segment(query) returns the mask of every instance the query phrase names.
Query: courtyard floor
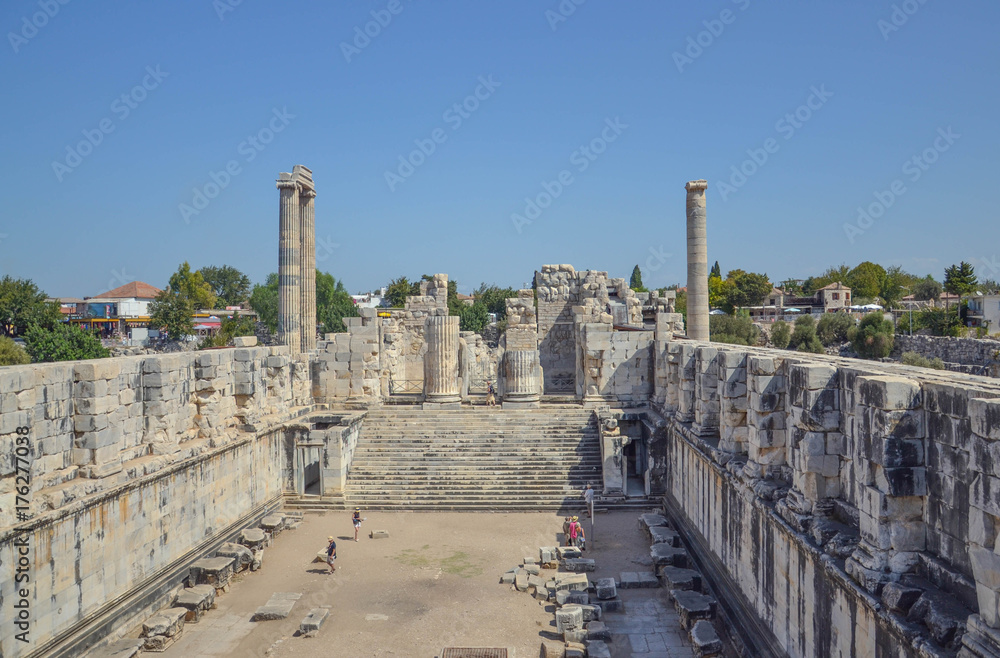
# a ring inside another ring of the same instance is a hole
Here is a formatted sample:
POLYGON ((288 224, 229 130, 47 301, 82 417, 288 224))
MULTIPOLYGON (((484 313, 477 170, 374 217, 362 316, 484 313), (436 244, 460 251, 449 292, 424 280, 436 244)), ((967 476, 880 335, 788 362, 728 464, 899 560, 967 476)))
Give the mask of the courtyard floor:
MULTIPOLYGON (((512 658, 535 658, 543 638, 556 638, 553 604, 539 602, 498 582, 501 573, 519 564, 524 556, 538 556, 538 546, 556 546, 563 518, 550 513, 369 513, 355 544, 349 513, 307 514, 300 528, 280 534, 265 554, 262 571, 237 575, 230 592, 217 599, 218 608, 207 612, 199 623, 186 625, 182 637, 163 654, 166 658, 188 658, 216 656, 435 657, 448 646, 513 648, 512 658), (303 594, 286 620, 250 622, 251 614, 275 592, 295 592, 303 594), (331 614, 315 638, 297 636, 298 625, 310 609, 328 606, 331 614), (328 534, 336 537, 338 554, 336 574, 327 575, 325 565, 311 561, 326 544, 328 534), (370 540, 367 533, 375 528, 389 530, 389 539, 370 540)), ((613 655, 652 658, 693 656, 689 643, 662 589, 620 591, 628 614, 610 614, 605 619, 614 636, 613 655)), ((599 570, 590 577, 619 577, 622 571, 650 571, 648 542, 638 528, 637 511, 598 514, 596 532, 585 522, 590 540, 586 556, 596 559, 599 570)))

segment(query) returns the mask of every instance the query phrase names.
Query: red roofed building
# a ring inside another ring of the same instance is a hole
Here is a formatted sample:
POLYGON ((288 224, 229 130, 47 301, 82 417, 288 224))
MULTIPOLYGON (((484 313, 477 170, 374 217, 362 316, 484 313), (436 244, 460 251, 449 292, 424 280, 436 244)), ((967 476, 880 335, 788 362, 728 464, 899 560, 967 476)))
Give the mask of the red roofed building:
POLYGON ((99 303, 104 302, 117 304, 117 317, 122 318, 144 318, 149 316, 148 306, 162 290, 140 281, 135 281, 88 299, 88 303, 99 303))

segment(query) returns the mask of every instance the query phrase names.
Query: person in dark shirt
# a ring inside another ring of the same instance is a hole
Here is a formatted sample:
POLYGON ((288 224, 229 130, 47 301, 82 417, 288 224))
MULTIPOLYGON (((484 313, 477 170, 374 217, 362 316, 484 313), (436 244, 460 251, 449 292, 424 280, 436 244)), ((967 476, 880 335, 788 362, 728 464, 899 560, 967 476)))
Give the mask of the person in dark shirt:
POLYGON ((355 508, 352 518, 352 522, 354 527, 354 539, 357 543, 358 539, 358 535, 362 520, 361 515, 360 508, 355 508))
POLYGON ((329 543, 327 549, 327 563, 331 569, 329 573, 333 573, 336 569, 335 567, 336 553, 336 543, 333 536, 329 536, 328 539, 329 543))

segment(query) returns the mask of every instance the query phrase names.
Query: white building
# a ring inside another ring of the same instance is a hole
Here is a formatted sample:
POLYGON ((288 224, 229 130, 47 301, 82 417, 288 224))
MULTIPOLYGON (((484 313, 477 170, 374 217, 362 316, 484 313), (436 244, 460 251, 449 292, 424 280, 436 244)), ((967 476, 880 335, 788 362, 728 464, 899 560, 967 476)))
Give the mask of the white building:
POLYGON ((985 327, 990 334, 1000 332, 1000 294, 976 294, 968 298, 968 312, 967 316, 970 326, 977 327, 985 327))
POLYGON ((117 304, 117 318, 149 318, 149 305, 162 290, 140 281, 135 281, 88 299, 86 303, 97 303, 104 302, 117 304))

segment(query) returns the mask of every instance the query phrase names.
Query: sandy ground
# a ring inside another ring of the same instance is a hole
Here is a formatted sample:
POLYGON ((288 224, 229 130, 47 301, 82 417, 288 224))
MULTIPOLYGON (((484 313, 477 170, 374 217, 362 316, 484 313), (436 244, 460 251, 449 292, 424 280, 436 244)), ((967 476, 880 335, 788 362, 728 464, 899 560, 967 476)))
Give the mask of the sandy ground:
MULTIPOLYGON (((519 564, 523 556, 538 556, 538 546, 556 545, 563 518, 550 513, 369 513, 355 544, 349 513, 307 514, 300 528, 282 533, 265 553, 263 570, 238 576, 229 593, 217 598, 218 608, 207 613, 198 624, 188 624, 182 637, 163 654, 170 658, 192 658, 196 656, 313 656, 434 657, 447 646, 508 647, 517 658, 537 657, 542 637, 555 637, 553 607, 498 583, 500 573, 519 564), (276 592, 298 592, 303 594, 287 620, 250 623, 254 610, 276 592), (329 606, 330 616, 316 638, 298 637, 298 625, 310 609, 329 606), (317 551, 325 547, 327 535, 335 535, 338 547, 337 572, 329 576, 323 564, 311 562, 317 551), (372 540, 366 535, 371 529, 388 529, 389 539, 372 540)), ((598 515, 596 533, 591 530, 587 556, 597 559, 599 570, 591 577, 618 576, 621 571, 649 570, 648 544, 638 528, 636 511, 598 515)))

